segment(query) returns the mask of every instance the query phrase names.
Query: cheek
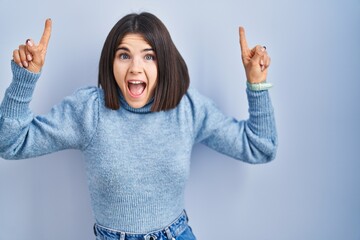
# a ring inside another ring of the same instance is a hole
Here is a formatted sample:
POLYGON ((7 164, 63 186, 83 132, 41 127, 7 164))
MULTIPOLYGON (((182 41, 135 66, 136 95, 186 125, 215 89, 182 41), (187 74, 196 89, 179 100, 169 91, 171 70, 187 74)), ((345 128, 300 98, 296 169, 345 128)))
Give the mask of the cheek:
POLYGON ((156 84, 158 77, 158 70, 157 66, 153 66, 153 67, 150 68, 152 69, 149 69, 150 74, 151 78, 152 84, 156 84))
POLYGON ((113 72, 116 82, 119 83, 123 81, 125 77, 125 72, 126 72, 124 68, 121 64, 118 64, 114 63, 113 68, 113 72))
POLYGON ((152 77, 150 81, 150 90, 154 90, 156 88, 158 81, 157 74, 156 70, 154 73, 153 71, 152 77))

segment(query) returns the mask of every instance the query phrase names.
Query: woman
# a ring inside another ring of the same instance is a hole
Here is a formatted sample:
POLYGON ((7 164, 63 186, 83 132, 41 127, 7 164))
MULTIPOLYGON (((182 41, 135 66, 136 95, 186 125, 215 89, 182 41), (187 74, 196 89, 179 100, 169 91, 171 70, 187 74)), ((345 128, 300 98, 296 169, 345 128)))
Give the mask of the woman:
POLYGON ((250 50, 247 45, 243 28, 239 28, 242 58, 246 73, 250 118, 246 121, 239 121, 223 115, 210 100, 200 95, 196 90, 189 88, 189 76, 186 64, 174 45, 164 24, 155 16, 149 13, 127 15, 118 21, 110 32, 105 42, 101 55, 99 67, 99 87, 89 87, 80 89, 57 105, 46 115, 33 117, 29 105, 35 85, 45 61, 45 57, 51 31, 51 19, 46 20, 43 36, 37 46, 31 39, 14 51, 12 64, 13 80, 6 92, 0 108, 0 156, 6 159, 19 159, 37 156, 69 148, 81 150, 85 156, 87 173, 93 210, 96 221, 94 228, 97 239, 195 239, 184 210, 184 189, 189 173, 191 151, 194 144, 200 142, 220 152, 249 163, 266 163, 275 157, 277 141, 273 111, 267 89, 272 85, 265 83, 270 60, 265 47, 257 46, 250 50))

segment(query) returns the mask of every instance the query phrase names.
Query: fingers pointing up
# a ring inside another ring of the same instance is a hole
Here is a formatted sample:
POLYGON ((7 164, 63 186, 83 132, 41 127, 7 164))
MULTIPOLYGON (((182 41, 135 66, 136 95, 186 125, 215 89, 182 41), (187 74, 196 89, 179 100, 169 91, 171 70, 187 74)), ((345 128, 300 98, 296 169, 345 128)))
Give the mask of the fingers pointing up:
POLYGON ((249 51, 248 45, 245 35, 245 29, 243 27, 239 27, 239 38, 241 50, 242 55, 244 56, 248 55, 249 51))
POLYGON ((52 23, 51 19, 47 19, 45 22, 45 25, 44 30, 38 45, 34 44, 34 42, 30 39, 29 38, 26 42, 27 50, 33 54, 35 54, 40 51, 44 51, 46 52, 50 38, 51 35, 52 23))
POLYGON ((52 27, 52 22, 50 18, 46 20, 45 25, 44 31, 39 44, 43 45, 44 48, 47 48, 49 40, 50 40, 51 33, 52 27))

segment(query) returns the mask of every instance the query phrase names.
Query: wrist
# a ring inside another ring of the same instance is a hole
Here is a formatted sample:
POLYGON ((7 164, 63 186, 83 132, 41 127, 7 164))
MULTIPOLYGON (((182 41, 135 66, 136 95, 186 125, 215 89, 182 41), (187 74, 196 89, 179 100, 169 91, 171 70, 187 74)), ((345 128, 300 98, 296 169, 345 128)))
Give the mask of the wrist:
POLYGON ((251 83, 247 81, 247 87, 249 90, 256 91, 261 91, 270 89, 273 85, 272 84, 265 81, 258 83, 251 83))

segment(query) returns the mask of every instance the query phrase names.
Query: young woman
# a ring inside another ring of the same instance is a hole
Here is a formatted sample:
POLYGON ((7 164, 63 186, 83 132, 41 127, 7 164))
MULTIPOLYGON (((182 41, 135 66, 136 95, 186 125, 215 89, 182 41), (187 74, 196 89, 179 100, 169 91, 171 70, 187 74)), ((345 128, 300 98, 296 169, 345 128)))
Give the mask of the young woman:
POLYGON ((146 12, 139 14, 130 14, 122 18, 112 29, 106 39, 101 55, 99 67, 99 87, 89 87, 80 89, 57 105, 46 115, 33 117, 29 104, 44 62, 51 31, 51 19, 46 20, 43 36, 37 45, 30 39, 14 51, 12 63, 13 80, 6 92, 0 108, 0 157, 7 159, 22 159, 42 155, 69 148, 81 150, 85 156, 92 206, 96 222, 94 229, 97 239, 153 239, 196 239, 191 230, 184 208, 184 188, 189 174, 190 158, 193 145, 200 142, 224 154, 249 163, 264 163, 274 159, 276 151, 277 140, 273 110, 269 96, 268 89, 271 85, 265 82, 270 61, 265 47, 259 46, 249 49, 245 37, 244 28, 239 28, 242 58, 246 73, 250 118, 243 122, 223 115, 212 102, 198 93, 195 89, 189 88, 189 76, 186 64, 174 44, 165 26, 156 16, 146 12))

